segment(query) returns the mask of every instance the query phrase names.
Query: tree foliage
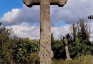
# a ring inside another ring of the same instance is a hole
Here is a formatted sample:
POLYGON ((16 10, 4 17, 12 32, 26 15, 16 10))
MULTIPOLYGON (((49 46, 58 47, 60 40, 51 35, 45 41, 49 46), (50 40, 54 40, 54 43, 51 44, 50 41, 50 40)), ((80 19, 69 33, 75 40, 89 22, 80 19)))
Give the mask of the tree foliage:
POLYGON ((29 64, 33 63, 33 62, 34 56, 36 58, 34 61, 36 61, 36 60, 39 62, 39 60, 37 60, 38 59, 39 43, 39 41, 37 41, 33 40, 33 41, 27 38, 21 38, 15 37, 17 38, 14 37, 10 38, 11 30, 6 28, 1 25, 0 26, 0 64, 29 64))
MULTIPOLYGON (((77 24, 73 24, 72 27, 72 34, 69 34, 69 33, 65 36, 67 40, 70 54, 71 58, 75 58, 83 55, 89 55, 93 54, 92 50, 93 52, 93 43, 89 40, 90 36, 89 28, 87 23, 84 23, 86 22, 82 19, 80 19, 80 20, 77 24)), ((60 58, 64 59, 66 55, 64 47, 64 43, 62 38, 61 40, 58 40, 59 42, 54 41, 54 44, 52 45, 52 49, 54 53, 54 58, 56 59, 60 59, 60 58)))

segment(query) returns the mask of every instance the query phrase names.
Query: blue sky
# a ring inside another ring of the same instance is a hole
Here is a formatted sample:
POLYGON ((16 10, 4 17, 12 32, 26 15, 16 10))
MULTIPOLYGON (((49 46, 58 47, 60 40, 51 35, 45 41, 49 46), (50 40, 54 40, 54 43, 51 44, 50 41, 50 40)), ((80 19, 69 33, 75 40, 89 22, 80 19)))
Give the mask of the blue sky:
MULTIPOLYGON (((39 39, 40 35, 40 29, 39 31, 40 27, 40 6, 34 6, 30 8, 26 7, 23 3, 22 0, 0 0, 0 22, 1 22, 8 28, 12 28, 12 29, 14 33, 14 34, 20 37, 28 37, 32 39, 39 39)), ((64 4, 64 7, 52 6, 51 7, 51 11, 50 9, 51 15, 51 32, 55 35, 53 36, 57 39, 61 37, 61 36, 65 36, 67 33, 71 33, 71 30, 70 29, 72 24, 77 22, 80 18, 83 18, 90 22, 93 20, 90 21, 90 19, 89 21, 87 17, 92 14, 93 14, 93 0, 68 0, 65 6, 64 4)), ((93 25, 92 25, 93 23, 91 23, 91 28, 90 26, 91 32, 91 40, 93 40, 93 25)))
POLYGON ((22 0, 0 0, 0 17, 2 17, 6 12, 10 11, 14 8, 22 8, 23 4, 22 0))

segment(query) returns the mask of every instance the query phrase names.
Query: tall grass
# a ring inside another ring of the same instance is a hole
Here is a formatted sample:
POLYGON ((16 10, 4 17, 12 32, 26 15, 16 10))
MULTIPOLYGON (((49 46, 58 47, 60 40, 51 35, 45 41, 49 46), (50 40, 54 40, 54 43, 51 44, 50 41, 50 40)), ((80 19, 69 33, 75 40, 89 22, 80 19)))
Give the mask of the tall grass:
POLYGON ((92 55, 88 55, 86 56, 82 56, 72 60, 54 60, 53 59, 52 64, 93 64, 93 56, 92 55))

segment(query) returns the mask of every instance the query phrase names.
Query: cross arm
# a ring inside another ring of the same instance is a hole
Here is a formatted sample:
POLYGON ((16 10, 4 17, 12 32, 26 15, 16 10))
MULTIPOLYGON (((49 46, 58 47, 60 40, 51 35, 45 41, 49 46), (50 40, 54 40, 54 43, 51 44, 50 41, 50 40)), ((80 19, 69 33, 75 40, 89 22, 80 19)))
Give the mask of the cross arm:
POLYGON ((59 7, 63 7, 67 2, 67 0, 50 0, 50 4, 53 5, 58 5, 59 7))
MULTIPOLYGON (((26 6, 31 7, 33 6, 31 5, 40 5, 40 1, 42 0, 23 0, 24 4, 26 4, 26 6)), ((57 6, 62 7, 66 4, 67 0, 50 0, 50 4, 53 5, 59 5, 57 6)))
POLYGON ((31 5, 40 5, 40 0, 23 0, 24 4, 26 4, 26 6, 31 7, 33 6, 31 5))

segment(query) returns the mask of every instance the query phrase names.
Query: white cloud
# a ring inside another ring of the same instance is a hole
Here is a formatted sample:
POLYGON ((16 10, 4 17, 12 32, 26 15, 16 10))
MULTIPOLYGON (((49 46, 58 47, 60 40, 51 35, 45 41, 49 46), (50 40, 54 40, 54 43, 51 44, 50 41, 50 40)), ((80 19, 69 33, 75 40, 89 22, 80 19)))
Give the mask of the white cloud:
POLYGON ((32 8, 28 8, 24 5, 23 4, 23 8, 19 9, 11 9, 13 10, 4 14, 4 15, 0 20, 1 21, 2 21, 4 25, 17 25, 23 23, 23 22, 35 24, 33 23, 39 23, 40 19, 40 15, 39 12, 40 14, 39 10, 39 6, 33 6, 32 8))
POLYGON ((55 20, 57 22, 59 20, 63 20, 67 23, 69 23, 67 24, 71 23, 69 24, 76 23, 77 20, 81 18, 86 18, 91 14, 93 14, 93 10, 92 12, 93 8, 93 0, 89 0, 91 1, 87 0, 86 1, 84 0, 68 0, 67 4, 63 7, 53 6, 51 9, 52 15, 51 13, 52 17, 51 15, 53 23, 55 20), (82 3, 82 1, 83 1, 83 2, 82 3))
POLYGON ((10 12, 5 13, 3 17, 1 18, 3 22, 9 23, 13 23, 11 22, 15 21, 16 18, 20 9, 12 9, 12 11, 10 12))
POLYGON ((67 26, 57 27, 52 27, 52 32, 55 38, 55 39, 59 39, 65 36, 66 34, 71 33, 71 25, 65 25, 67 26))
POLYGON ((86 2, 88 0, 81 0, 81 2, 86 2))
POLYGON ((93 21, 92 19, 89 23, 90 33, 90 40, 93 41, 93 22, 91 21, 93 21))
MULTIPOLYGON (((8 25, 7 28, 13 28, 11 29, 15 32, 13 33, 19 37, 23 37, 24 39, 24 37, 28 38, 29 37, 31 39, 40 39, 40 27, 38 26, 30 26, 24 23, 25 24, 18 25, 14 25, 9 27, 8 25)), ((55 39, 59 39, 69 33, 71 33, 70 30, 70 25, 65 25, 67 26, 57 27, 52 27, 51 29, 51 33, 53 33, 55 39)))
POLYGON ((25 38, 23 37, 28 38, 29 37, 31 39, 39 39, 40 30, 38 29, 41 29, 37 26, 30 26, 26 24, 23 24, 19 25, 15 25, 6 27, 9 28, 13 28, 11 29, 15 32, 13 33, 19 37, 22 37, 25 38))

